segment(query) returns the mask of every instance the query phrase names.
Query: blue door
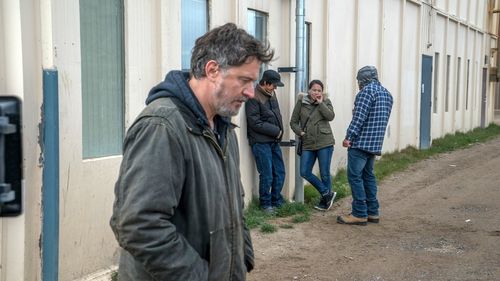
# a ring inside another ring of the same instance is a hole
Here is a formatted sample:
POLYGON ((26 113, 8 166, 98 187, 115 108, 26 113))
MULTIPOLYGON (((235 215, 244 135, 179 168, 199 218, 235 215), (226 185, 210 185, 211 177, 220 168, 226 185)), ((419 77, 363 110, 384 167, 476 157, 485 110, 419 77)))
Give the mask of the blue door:
POLYGON ((430 143, 431 113, 432 103, 431 99, 432 95, 432 62, 433 60, 431 56, 423 55, 422 58, 421 96, 420 125, 420 149, 426 149, 430 147, 430 143))

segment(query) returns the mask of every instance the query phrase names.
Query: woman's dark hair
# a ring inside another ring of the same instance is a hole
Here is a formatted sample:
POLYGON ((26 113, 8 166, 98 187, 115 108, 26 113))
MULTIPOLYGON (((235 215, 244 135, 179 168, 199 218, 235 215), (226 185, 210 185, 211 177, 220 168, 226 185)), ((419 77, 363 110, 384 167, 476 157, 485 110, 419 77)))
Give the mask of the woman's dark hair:
POLYGON ((307 89, 311 89, 313 85, 314 86, 316 84, 320 86, 322 90, 324 90, 324 86, 322 82, 319 80, 312 80, 309 84, 309 88, 307 89))
POLYGON ((248 59, 253 57, 263 63, 267 63, 272 60, 274 54, 274 50, 270 48, 269 43, 263 43, 249 34, 243 29, 239 28, 233 23, 228 23, 219 27, 213 29, 206 33, 195 41, 195 45, 192 51, 191 64, 191 73, 196 79, 206 76, 205 69, 206 63, 211 60, 215 60, 219 65, 221 69, 227 69, 231 67, 243 65, 248 59))

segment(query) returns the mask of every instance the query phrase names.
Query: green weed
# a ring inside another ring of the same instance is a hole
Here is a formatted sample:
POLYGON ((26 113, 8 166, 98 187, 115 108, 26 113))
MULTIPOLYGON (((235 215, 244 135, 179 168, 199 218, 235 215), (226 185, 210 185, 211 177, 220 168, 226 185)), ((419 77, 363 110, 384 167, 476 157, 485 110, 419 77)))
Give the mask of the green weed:
POLYGON ((310 220, 310 214, 308 213, 306 214, 301 214, 293 216, 292 221, 294 223, 301 223, 306 222, 310 220))
POLYGON ((263 223, 260 228, 261 232, 266 233, 273 233, 277 231, 277 227, 274 225, 270 224, 266 222, 267 223, 263 223))

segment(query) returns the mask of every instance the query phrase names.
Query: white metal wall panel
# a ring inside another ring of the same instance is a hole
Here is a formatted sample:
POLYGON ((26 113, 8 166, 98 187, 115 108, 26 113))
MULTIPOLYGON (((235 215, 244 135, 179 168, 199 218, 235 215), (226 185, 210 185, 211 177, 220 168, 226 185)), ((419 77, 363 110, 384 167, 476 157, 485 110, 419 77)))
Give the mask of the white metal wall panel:
POLYGON ((442 11, 446 11, 447 7, 446 8, 447 2, 449 0, 434 0, 434 6, 438 9, 442 11))
POLYGON ((420 19, 419 6, 410 1, 405 4, 403 39, 402 67, 401 76, 402 84, 400 98, 401 99, 400 108, 396 109, 401 111, 400 116, 400 124, 399 133, 401 137, 400 148, 403 148, 408 145, 417 145, 418 137, 417 133, 419 129, 418 123, 420 88, 419 84, 421 71, 420 66, 421 55, 419 49, 420 43, 417 36, 420 32, 420 19))
MULTIPOLYGON (((433 80, 433 90, 434 88, 433 97, 436 95, 436 100, 432 102, 437 104, 432 106, 436 106, 437 112, 432 114, 431 133, 431 138, 438 138, 443 136, 444 96, 445 87, 446 59, 447 52, 446 51, 446 23, 447 19, 443 16, 438 14, 436 17, 436 23, 434 37, 434 52, 439 54, 438 70, 434 66, 434 71, 438 71, 437 78, 438 76, 438 81, 433 80)), ((436 57, 434 57, 434 65, 436 65, 436 57)))
MULTIPOLYGON (((24 261, 24 272, 15 276, 25 280, 41 280, 41 251, 40 247, 41 223, 41 200, 42 168, 40 164, 39 125, 41 121, 41 112, 43 96, 42 91, 42 78, 40 66, 47 67, 50 60, 42 60, 53 55, 53 49, 42 43, 40 24, 48 27, 44 21, 40 22, 38 16, 42 8, 35 4, 37 0, 27 0, 19 1, 21 14, 21 32, 22 41, 17 48, 22 49, 22 64, 23 72, 22 76, 23 96, 23 150, 31 152, 25 154, 23 164, 25 173, 24 186, 29 188, 29 192, 24 193, 25 205, 24 213, 25 219, 24 226, 26 232, 16 231, 16 237, 24 236, 24 251, 19 251, 20 247, 15 246, 20 256, 15 258, 24 261)), ((46 31, 44 39, 48 37, 46 31)))
POLYGON ((469 12, 468 10, 469 16, 469 23, 474 26, 476 26, 478 25, 477 16, 477 8, 479 4, 482 0, 477 0, 479 1, 469 1, 469 12))
POLYGON ((403 37, 402 32, 402 12, 403 2, 399 0, 384 0, 383 14, 382 61, 379 70, 379 74, 381 82, 390 92, 393 96, 393 108, 387 129, 383 149, 389 151, 397 150, 399 141, 399 135, 398 131, 399 125, 399 116, 400 112, 396 109, 400 107, 401 79, 400 80, 401 66, 401 46, 403 37))
POLYGON ((480 29, 484 30, 487 26, 487 22, 485 18, 486 17, 488 16, 487 11, 487 1, 489 0, 478 0, 477 13, 477 25, 480 29))
MULTIPOLYGON (((480 102, 481 96, 480 98, 481 92, 481 76, 480 74, 482 70, 481 64, 480 64, 477 56, 475 56, 473 67, 473 87, 471 92, 472 96, 471 97, 471 122, 474 127, 480 126, 480 102)), ((477 39, 479 35, 476 31, 474 42, 477 44, 477 39)), ((477 55, 477 46, 476 44, 476 49, 475 54, 477 55)))
POLYGON ((479 127, 481 120, 481 106, 482 84, 482 71, 485 66, 484 61, 484 54, 483 50, 484 46, 484 33, 476 32, 475 40, 476 50, 475 49, 476 57, 476 68, 477 66, 476 75, 476 82, 475 93, 473 103, 473 107, 475 112, 474 117, 474 124, 479 127))
POLYGON ((435 26, 434 25, 434 21, 433 10, 430 6, 426 5, 422 5, 421 8, 421 41, 420 39, 421 45, 421 49, 424 54, 432 56, 432 52, 433 38, 432 34, 434 31, 435 26))
MULTIPOLYGON (((352 114, 342 114, 344 108, 348 110, 353 109, 354 97, 357 92, 357 86, 355 80, 356 70, 356 47, 357 43, 356 38, 356 1, 333 0, 329 7, 329 12, 328 23, 331 28, 330 36, 328 38, 329 51, 331 59, 327 66, 327 82, 330 94, 333 100, 336 114, 333 124, 334 135, 338 143, 344 139, 347 126, 351 120, 352 114)), ((343 156, 345 160, 345 153, 340 149, 335 152, 334 161, 338 161, 343 156)))
POLYGON ((454 104, 454 99, 456 88, 456 45, 457 23, 456 21, 448 20, 447 27, 447 42, 446 47, 447 51, 446 56, 450 55, 450 63, 448 68, 447 63, 443 63, 443 67, 446 69, 445 72, 450 72, 445 74, 450 78, 446 83, 448 88, 448 96, 445 89, 444 98, 444 105, 445 111, 443 116, 444 122, 443 128, 445 134, 452 133, 453 128, 454 104), (446 112, 446 107, 448 108, 446 112))
MULTIPOLYGON (((13 95, 22 99, 23 97, 23 68, 22 53, 21 22, 21 13, 19 1, 0 1, 0 8, 0 95, 13 95)), ((25 213, 19 216, 11 218, 0 218, 0 281, 20 281, 24 280, 25 259, 24 257, 26 242, 26 238, 25 225, 30 225, 26 221, 25 213)), ((29 134, 27 131, 22 134, 29 134)))
POLYGON ((454 115, 454 130, 464 131, 463 122, 462 124, 463 118, 464 103, 465 89, 466 57, 465 49, 466 39, 466 29, 464 25, 459 24, 458 27, 456 45, 457 43, 457 56, 455 60, 458 64, 458 58, 460 58, 460 65, 457 65, 455 71, 457 81, 455 82, 456 87, 454 95, 454 105, 453 109, 454 115))
MULTIPOLYGON (((327 15, 326 10, 327 8, 326 1, 316 1, 305 1, 310 4, 306 6, 306 21, 311 22, 311 37, 310 56, 311 62, 310 73, 311 79, 318 79, 324 82, 326 78, 326 67, 325 58, 327 58, 327 44, 319 44, 313 42, 325 42, 325 35, 329 33, 327 24, 325 24, 327 15)), ((329 94, 329 84, 325 84, 325 91, 329 94)), ((291 118, 291 111, 289 116, 291 118)))
POLYGON ((469 7, 469 2, 472 2, 469 0, 458 0, 458 16, 461 20, 466 21, 470 20, 469 19, 468 17, 469 7))
POLYGON ((475 38, 475 31, 471 29, 467 29, 467 36, 466 43, 467 47, 466 52, 466 56, 465 81, 465 95, 463 120, 464 128, 468 131, 474 128, 472 118, 473 114, 472 101, 473 97, 474 81, 474 62, 475 38))
MULTIPOLYGON (((160 29, 160 7, 158 1, 125 1, 125 31, 126 29, 125 44, 126 94, 125 102, 126 129, 131 125, 135 118, 145 106, 145 100, 150 89, 162 80, 165 73, 161 73, 161 49, 162 45, 160 29)), ((180 12, 180 10, 170 10, 170 16, 175 18, 180 12)), ((176 41, 180 46, 180 39, 176 41)), ((178 64, 178 68, 180 68, 180 58, 178 64)), ((168 45, 163 48, 167 49, 168 45)))
MULTIPOLYGON (((237 18, 238 10, 238 6, 244 6, 237 2, 241 1, 222 1, 207 1, 209 6, 209 10, 216 11, 218 16, 214 17, 209 15, 209 25, 210 23, 209 29, 215 27, 220 26, 226 23, 228 19, 236 19, 233 21, 242 27, 246 29, 246 18, 240 18, 238 23, 237 18)), ((171 1, 163 1, 159 0, 162 2, 166 2, 170 7, 171 2, 181 2, 181 0, 171 1)), ((264 3, 260 0, 261 5, 268 5, 269 0, 264 3)), ((248 6, 251 6, 250 2, 257 2, 248 0, 248 6)), ((169 13, 165 15, 168 17, 171 14, 169 13)), ((172 13, 171 9, 168 10, 172 13)))
MULTIPOLYGON (((490 83, 490 87, 487 91, 486 104, 486 116, 485 120, 487 125, 494 120, 494 99, 496 88, 500 86, 498 84, 490 83)), ((483 45, 486 51, 486 55, 491 55, 491 51, 490 47, 492 48, 496 48, 497 46, 497 41, 492 37, 488 36, 484 38, 483 39, 483 45)), ((489 66, 494 66, 496 65, 496 61, 491 59, 490 58, 490 62, 489 66)), ((499 57, 495 56, 495 59, 500 59, 499 57)), ((488 74, 489 76, 489 71, 488 74)))
MULTIPOLYGON (((155 34, 160 37, 158 53, 158 57, 160 68, 157 73, 150 73, 148 79, 162 80, 168 71, 174 69, 180 69, 182 57, 181 55, 181 29, 179 25, 181 21, 181 0, 167 1, 155 0, 159 5, 157 20, 152 23, 150 23, 159 26, 158 34, 155 34)), ((139 2, 127 0, 126 3, 126 8, 131 5, 139 4, 139 2)), ((152 86, 145 83, 141 84, 141 88, 146 88, 152 86)), ((134 112, 139 113, 137 108, 130 114, 132 118, 135 118, 134 112)), ((129 83, 136 82, 134 83, 141 82, 133 79, 129 83)), ((141 45, 138 45, 134 47, 140 50, 141 45)), ((133 21, 141 20, 139 17, 133 21)), ((131 56, 134 53, 130 50, 131 56)), ((131 90, 130 95, 134 94, 131 90)))
POLYGON ((447 0, 448 2, 447 12, 451 15, 456 16, 458 16, 458 0, 447 0))
POLYGON ((357 24, 358 28, 357 35, 358 62, 357 64, 358 68, 367 65, 379 66, 380 42, 380 31, 382 17, 381 14, 381 0, 358 0, 358 9, 357 24))
POLYGON ((22 93, 22 50, 19 45, 21 42, 21 28, 19 4, 18 1, 2 1, 2 5, 0 5, 0 19, 4 25, 0 32, 1 44, 4 51, 0 52, 2 66, 0 66, 0 93, 22 93))

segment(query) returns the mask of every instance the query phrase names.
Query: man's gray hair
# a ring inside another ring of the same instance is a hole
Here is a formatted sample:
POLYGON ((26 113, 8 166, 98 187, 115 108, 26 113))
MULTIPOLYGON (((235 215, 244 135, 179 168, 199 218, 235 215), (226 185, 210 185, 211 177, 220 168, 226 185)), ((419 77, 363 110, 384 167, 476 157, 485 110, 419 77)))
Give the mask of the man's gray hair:
POLYGON ((272 60, 274 54, 274 50, 270 48, 269 43, 263 43, 249 34, 243 29, 239 28, 233 23, 228 23, 211 30, 196 40, 195 45, 192 51, 191 64, 191 74, 198 79, 206 76, 205 69, 206 63, 211 60, 215 60, 223 70, 230 67, 239 66, 247 62, 251 58, 255 58, 263 63, 267 63, 272 60))
POLYGON ((378 76, 377 69, 373 66, 365 66, 358 70, 358 72, 356 78, 358 81, 359 86, 360 84, 360 88, 362 88, 369 83, 375 80, 379 81, 378 80, 378 76))

